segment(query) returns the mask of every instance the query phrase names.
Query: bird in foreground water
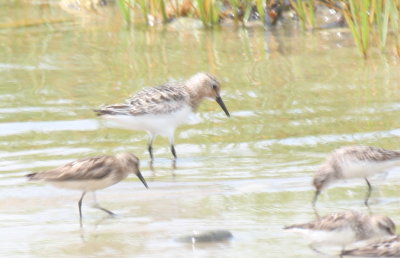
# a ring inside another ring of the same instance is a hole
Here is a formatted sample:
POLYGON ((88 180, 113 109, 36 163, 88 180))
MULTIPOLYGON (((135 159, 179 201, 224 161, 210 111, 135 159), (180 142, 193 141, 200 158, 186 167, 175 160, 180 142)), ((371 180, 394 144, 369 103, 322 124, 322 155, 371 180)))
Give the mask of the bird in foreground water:
POLYGON ((63 166, 51 170, 25 175, 31 180, 40 180, 60 188, 72 189, 77 190, 81 190, 82 194, 78 204, 80 219, 80 224, 82 227, 82 211, 81 209, 82 201, 87 192, 93 192, 95 203, 95 208, 102 210, 111 215, 114 215, 114 213, 98 205, 95 196, 95 191, 106 188, 119 182, 127 177, 131 172, 139 178, 146 188, 149 188, 139 169, 139 159, 134 155, 127 152, 116 154, 116 157, 104 155, 86 158, 71 162, 63 166))
POLYGON ((396 228, 394 222, 389 217, 382 215, 370 215, 352 211, 347 211, 343 212, 333 213, 308 223, 291 225, 284 228, 284 229, 303 234, 311 240, 311 249, 316 250, 314 246, 319 245, 337 245, 343 247, 346 245, 363 240, 380 237, 394 235, 396 228))
POLYGON ((364 146, 346 146, 335 150, 329 155, 327 157, 325 161, 319 169, 314 175, 313 180, 313 184, 316 190, 312 203, 314 208, 318 197, 322 190, 326 189, 329 185, 341 179, 362 178, 366 181, 368 189, 364 203, 368 207, 368 201, 372 191, 372 187, 368 179, 368 177, 378 173, 384 172, 396 166, 400 166, 400 152, 376 147, 364 146))
POLYGON ((396 236, 387 238, 375 241, 365 246, 349 250, 345 250, 341 252, 341 256, 351 256, 374 257, 400 257, 400 236, 396 236))
POLYGON ((145 130, 148 134, 148 150, 151 160, 153 160, 152 144, 157 135, 168 137, 172 154, 176 160, 177 157, 174 145, 174 132, 177 126, 185 122, 192 112, 196 110, 203 99, 208 98, 216 100, 227 116, 231 116, 220 96, 220 84, 216 78, 212 75, 207 73, 199 73, 194 75, 185 81, 178 81, 168 82, 159 86, 146 88, 138 92, 121 104, 110 105, 94 110, 97 115, 109 120, 113 121, 125 129, 138 130, 145 130))

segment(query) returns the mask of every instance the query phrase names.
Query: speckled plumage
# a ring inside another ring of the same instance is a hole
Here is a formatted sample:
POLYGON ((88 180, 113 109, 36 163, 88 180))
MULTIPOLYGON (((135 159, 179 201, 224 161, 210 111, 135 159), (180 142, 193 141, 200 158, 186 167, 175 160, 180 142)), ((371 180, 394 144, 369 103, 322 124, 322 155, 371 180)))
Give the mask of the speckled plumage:
POLYGON ((351 256, 374 257, 400 257, 400 236, 396 236, 388 238, 379 240, 371 243, 365 246, 349 250, 345 250, 341 252, 341 256, 351 256))
POLYGON ((319 243, 326 243, 328 244, 332 242, 337 243, 346 244, 376 237, 392 235, 395 233, 395 225, 389 217, 382 215, 370 215, 352 211, 347 211, 343 212, 333 213, 308 223, 296 224, 285 227, 285 229, 300 232, 305 234, 311 238, 312 242, 319 243))
POLYGON ((216 85, 219 94, 219 86, 220 84, 213 75, 206 73, 200 73, 195 75, 188 80, 184 81, 171 81, 158 86, 145 88, 128 98, 124 104, 116 104, 103 107, 94 111, 99 115, 105 115, 109 114, 114 115, 125 115, 136 116, 150 114, 165 114, 177 111, 185 106, 190 106, 194 112, 204 97, 212 97, 213 92, 210 93, 208 89, 205 90, 204 87, 216 85))
POLYGON ((186 105, 190 105, 190 96, 185 89, 183 84, 179 83, 174 86, 169 85, 170 83, 155 87, 147 88, 140 91, 128 99, 127 99, 125 104, 119 104, 106 106, 96 111, 100 115, 125 115, 136 116, 150 114, 166 114, 174 112, 182 108, 186 105))
POLYGON ((184 81, 172 81, 159 86, 146 88, 138 92, 126 100, 125 103, 106 106, 96 110, 97 115, 101 116, 116 123, 123 128, 135 130, 144 130, 149 134, 148 149, 152 159, 152 142, 157 135, 168 136, 171 146, 171 151, 176 159, 176 155, 174 145, 174 132, 177 126, 185 122, 191 113, 195 111, 204 98, 214 98, 228 116, 230 116, 220 96, 220 84, 215 77, 207 73, 199 73, 184 81))
MULTIPOLYGON (((120 181, 127 177, 129 173, 139 174, 140 172, 138 168, 139 161, 137 157, 130 153, 121 153, 114 156, 102 155, 100 156, 90 157, 71 162, 57 168, 37 173, 28 174, 27 177, 31 180, 39 180, 57 184, 61 187, 63 182, 73 181, 98 180, 96 181, 102 180, 107 181, 108 185, 102 188, 104 188, 120 181)), ((91 189, 89 184, 86 189, 79 189, 89 191, 98 189, 91 189)))
POLYGON ((128 175, 128 170, 124 169, 124 166, 121 165, 118 159, 112 156, 95 156, 74 161, 60 167, 46 171, 38 173, 29 174, 28 177, 32 180, 42 180, 50 182, 64 181, 87 180, 99 180, 111 175, 117 180, 121 180, 128 175))
POLYGON ((388 229, 390 229, 390 233, 394 234, 395 229, 395 225, 389 217, 381 215, 370 215, 357 212, 353 211, 346 211, 344 212, 339 212, 330 214, 308 223, 301 224, 297 224, 286 227, 286 229, 295 228, 314 230, 331 231, 340 230, 344 228, 350 228, 355 232, 358 239, 360 240, 368 238, 372 236, 374 232, 383 229, 384 233, 388 229))
POLYGON ((346 171, 344 171, 344 165, 347 163, 370 161, 380 162, 393 160, 400 159, 400 152, 398 151, 388 150, 381 148, 370 146, 363 146, 348 146, 339 148, 333 151, 326 159, 325 164, 334 168, 337 178, 346 177, 346 171))
POLYGON ((370 193, 371 193, 371 186, 367 178, 378 173, 384 172, 393 167, 400 165, 400 151, 387 150, 382 148, 367 146, 346 146, 337 149, 327 156, 325 161, 315 173, 313 179, 313 184, 316 189, 316 194, 313 203, 315 204, 316 199, 320 192, 334 182, 342 179, 357 178, 364 178, 368 185, 368 193, 365 202, 367 206, 370 193))
MULTIPOLYGON (((105 155, 86 158, 71 162, 57 168, 45 171, 26 175, 30 180, 37 180, 46 182, 60 188, 80 190, 83 192, 79 203, 80 220, 82 218, 81 207, 82 200, 86 192, 92 191, 94 194, 94 191, 108 187, 119 182, 127 177, 131 173, 135 174, 142 182, 146 188, 148 187, 139 169, 139 159, 134 155, 128 152, 118 153, 115 157, 105 155)), ((97 205, 98 208, 112 215, 113 213, 97 205)))

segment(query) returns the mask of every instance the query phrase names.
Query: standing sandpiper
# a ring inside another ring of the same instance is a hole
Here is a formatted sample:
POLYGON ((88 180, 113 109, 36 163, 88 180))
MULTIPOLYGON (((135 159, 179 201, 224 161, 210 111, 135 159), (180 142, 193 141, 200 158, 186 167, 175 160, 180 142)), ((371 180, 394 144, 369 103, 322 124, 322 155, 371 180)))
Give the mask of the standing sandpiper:
POLYGON ((351 256, 374 257, 400 257, 400 236, 396 236, 387 238, 373 242, 365 246, 349 250, 345 250, 341 252, 341 256, 351 256))
POLYGON ((381 148, 366 146, 347 146, 334 150, 326 159, 326 160, 314 175, 313 180, 313 184, 316 190, 314 198, 312 203, 314 208, 318 197, 322 190, 328 187, 332 183, 338 180, 354 178, 364 178, 367 184, 368 188, 367 194, 364 202, 367 207, 368 205, 368 201, 371 194, 372 187, 368 179, 369 176, 386 171, 393 167, 400 165, 400 152, 396 151, 388 150, 381 148))
POLYGON ((135 174, 148 189, 148 186, 139 169, 139 159, 131 153, 124 152, 118 154, 114 157, 105 155, 87 158, 75 161, 54 169, 42 172, 25 175, 31 180, 40 180, 51 184, 57 187, 83 191, 81 197, 78 203, 81 228, 82 226, 82 213, 81 209, 82 201, 86 193, 90 191, 93 192, 95 203, 95 208, 102 210, 111 215, 114 215, 114 213, 98 205, 96 201, 95 194, 95 190, 103 189, 119 182, 127 177, 129 173, 135 174))
POLYGON ((195 111, 203 99, 208 98, 215 99, 228 117, 231 116, 220 96, 220 84, 215 77, 207 73, 198 73, 191 77, 186 81, 168 82, 160 86, 147 88, 138 92, 123 103, 103 107, 94 111, 100 116, 115 122, 120 126, 127 129, 138 130, 144 130, 149 134, 148 143, 148 151, 153 161, 152 145, 153 141, 157 135, 168 137, 172 153, 175 159, 177 157, 174 146, 174 132, 177 126, 185 122, 191 113, 195 111))
POLYGON ((308 223, 291 225, 284 228, 293 232, 301 233, 307 236, 311 241, 310 247, 315 250, 315 245, 338 245, 344 248, 344 246, 358 241, 379 237, 387 236, 395 234, 395 224, 389 217, 382 215, 369 215, 347 210, 346 212, 333 213, 308 223))

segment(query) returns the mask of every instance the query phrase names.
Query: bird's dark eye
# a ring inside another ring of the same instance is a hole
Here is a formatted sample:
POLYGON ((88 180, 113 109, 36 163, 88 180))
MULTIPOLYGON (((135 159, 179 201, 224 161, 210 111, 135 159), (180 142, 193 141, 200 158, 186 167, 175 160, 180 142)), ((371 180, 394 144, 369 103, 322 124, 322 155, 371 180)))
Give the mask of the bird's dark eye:
POLYGON ((214 90, 217 89, 217 85, 213 84, 213 86, 212 86, 214 90))

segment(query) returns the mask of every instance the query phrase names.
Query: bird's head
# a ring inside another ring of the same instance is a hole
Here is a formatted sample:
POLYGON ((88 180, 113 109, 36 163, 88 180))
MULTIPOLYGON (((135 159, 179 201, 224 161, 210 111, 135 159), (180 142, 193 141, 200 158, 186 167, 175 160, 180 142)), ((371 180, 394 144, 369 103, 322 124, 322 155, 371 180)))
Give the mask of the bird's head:
POLYGON ((141 173, 139 168, 140 162, 139 158, 137 158, 134 154, 127 152, 123 152, 116 155, 117 159, 121 161, 121 162, 128 171, 136 175, 144 185, 147 189, 148 187, 148 186, 144 178, 141 173))
POLYGON ((229 118, 230 115, 220 95, 220 91, 221 87, 219 81, 212 75, 208 73, 198 73, 189 78, 186 84, 193 94, 198 102, 202 99, 207 98, 214 99, 220 106, 229 118))
POLYGON ((382 236, 395 235, 396 233, 396 228, 395 224, 388 216, 382 215, 372 215, 372 222, 375 228, 382 236))
POLYGON ((328 187, 328 185, 332 183, 335 179, 335 176, 334 171, 331 167, 327 166, 323 166, 315 172, 312 183, 315 188, 315 193, 313 201, 313 206, 315 206, 316 202, 321 191, 328 187))

